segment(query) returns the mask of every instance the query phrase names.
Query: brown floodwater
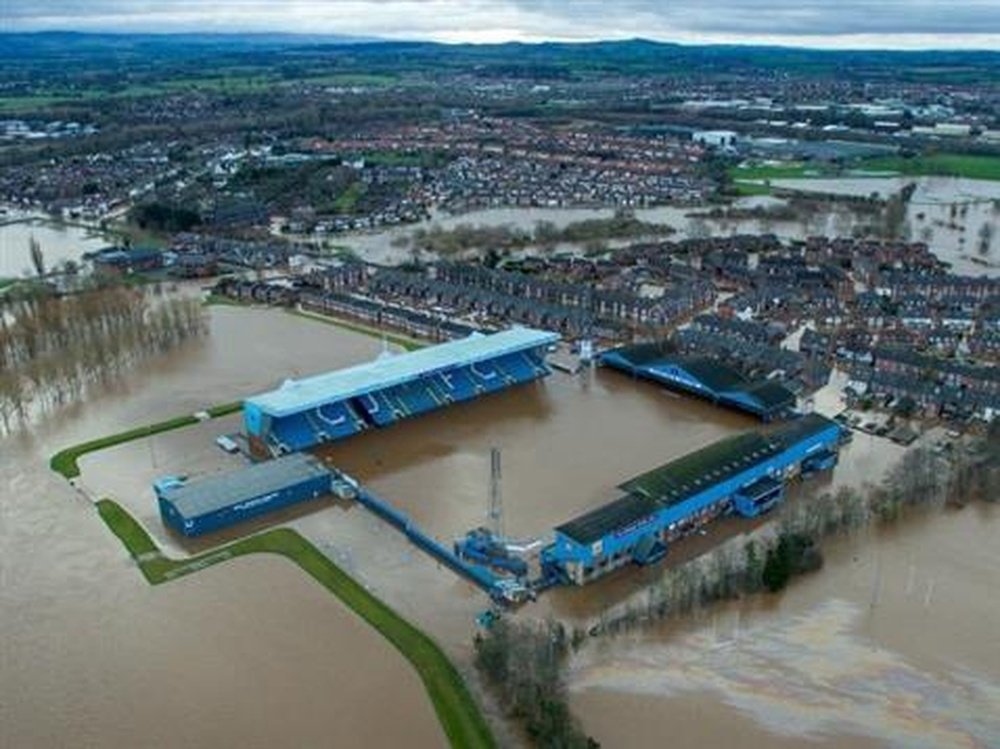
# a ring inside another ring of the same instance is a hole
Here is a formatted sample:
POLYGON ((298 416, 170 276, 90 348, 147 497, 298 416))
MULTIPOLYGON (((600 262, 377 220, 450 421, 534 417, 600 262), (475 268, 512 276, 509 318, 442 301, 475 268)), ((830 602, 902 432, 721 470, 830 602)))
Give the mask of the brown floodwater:
POLYGON ((405 746, 440 747, 446 741, 416 672, 383 638, 302 572, 282 558, 244 558, 156 588, 149 586, 85 499, 47 469, 48 456, 59 447, 266 388, 291 373, 323 370, 376 353, 377 342, 273 311, 218 308, 212 311, 212 337, 135 371, 128 380, 81 407, 45 420, 29 434, 0 440, 0 559, 3 644, 0 655, 0 745, 11 747, 68 746, 405 746))
POLYGON ((388 429, 328 447, 322 452, 334 463, 361 480, 440 538, 451 538, 487 521, 491 446, 501 449, 503 522, 507 535, 524 540, 547 535, 552 527, 616 497, 616 485, 684 453, 739 430, 756 426, 751 419, 601 368, 578 377, 557 372, 545 380, 492 395, 396 425, 388 429))
MULTIPOLYGON (((372 339, 275 311, 213 307, 211 338, 141 368, 112 392, 41 423, 30 436, 2 442, 4 625, 3 730, 6 745, 47 745, 74 740, 93 745, 440 745, 444 739, 413 671, 385 643, 318 587, 282 560, 242 559, 157 588, 149 588, 82 497, 45 469, 46 456, 66 444, 261 391, 283 380, 373 358, 381 345, 372 339)), ((640 637, 592 641, 573 659, 569 676, 573 707, 604 746, 751 746, 989 746, 995 744, 1000 667, 997 516, 991 508, 971 507, 906 521, 892 530, 828 544, 825 570, 797 582, 784 595, 714 608, 712 614, 652 630, 640 637)), ((509 535, 526 539, 611 498, 622 480, 756 422, 612 372, 597 371, 579 379, 563 374, 329 447, 324 453, 445 541, 486 520, 490 447, 502 448, 504 522, 509 535)), ((474 615, 488 605, 484 595, 413 547, 388 525, 351 503, 326 502, 300 507, 271 521, 291 524, 370 589, 437 639, 467 672, 474 615)), ((82 486, 91 495, 116 497, 175 555, 194 551, 162 528, 149 485, 155 475, 173 472, 205 473, 240 464, 212 445, 215 435, 239 427, 235 416, 85 456, 82 486)), ((524 616, 555 616, 576 625, 639 592, 661 570, 625 570, 586 588, 553 591, 522 610, 524 616)), ((833 476, 801 487, 806 493, 877 480, 902 450, 880 438, 857 434, 833 476)), ((728 518, 671 550, 674 563, 755 526, 728 518)), ((232 534, 203 541, 214 546, 232 534)))
POLYGON ((668 734, 676 747, 728 745, 738 735, 740 747, 811 745, 845 747, 994 747, 1000 745, 1000 599, 996 596, 1000 551, 997 539, 1000 517, 996 507, 980 505, 958 510, 933 511, 905 520, 889 530, 825 544, 826 562, 823 571, 798 580, 784 594, 717 606, 693 620, 659 625, 638 635, 593 641, 574 658, 570 673, 572 704, 587 729, 607 747, 646 747, 668 734))

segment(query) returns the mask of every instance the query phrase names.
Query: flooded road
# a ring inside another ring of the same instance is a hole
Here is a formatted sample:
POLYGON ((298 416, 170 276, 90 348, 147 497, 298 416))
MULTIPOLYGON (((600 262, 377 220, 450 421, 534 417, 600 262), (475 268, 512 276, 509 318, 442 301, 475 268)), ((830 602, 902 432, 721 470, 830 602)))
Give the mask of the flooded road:
POLYGON ((68 746, 235 746, 440 747, 446 741, 416 672, 384 639, 297 568, 281 558, 243 558, 159 587, 150 587, 89 504, 46 466, 50 453, 68 444, 193 410, 273 385, 292 370, 318 371, 376 353, 378 342, 317 323, 308 323, 277 311, 213 308, 211 338, 136 371, 121 386, 76 409, 45 420, 32 434, 0 440, 0 554, 3 645, 0 660, 0 744, 9 747, 68 746))

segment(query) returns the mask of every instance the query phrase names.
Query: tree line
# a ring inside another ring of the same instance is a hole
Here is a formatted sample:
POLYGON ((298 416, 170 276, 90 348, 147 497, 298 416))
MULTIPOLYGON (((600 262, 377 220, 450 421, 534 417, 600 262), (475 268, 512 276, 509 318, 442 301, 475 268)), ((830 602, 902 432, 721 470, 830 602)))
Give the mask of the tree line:
POLYGON ((586 219, 572 222, 561 228, 551 221, 538 221, 531 230, 507 225, 493 226, 460 224, 451 229, 435 226, 417 229, 409 236, 402 236, 393 241, 395 245, 444 256, 462 253, 475 249, 514 251, 531 247, 550 249, 561 243, 582 244, 595 247, 605 241, 667 236, 676 230, 668 225, 644 221, 628 211, 617 211, 613 217, 586 219))
POLYGON ((475 664, 497 696, 506 712, 525 732, 533 745, 550 749, 596 749, 600 744, 585 734, 571 715, 567 701, 562 667, 568 655, 571 644, 562 625, 557 622, 514 621, 505 617, 497 620, 484 634, 477 634, 475 641, 475 664))
POLYGON ((191 338, 203 335, 208 330, 200 300, 183 297, 163 297, 143 289, 114 287, 85 291, 64 297, 36 294, 6 300, 0 311, 0 426, 7 432, 34 413, 82 399, 90 385, 108 381, 142 358, 165 352, 191 338))

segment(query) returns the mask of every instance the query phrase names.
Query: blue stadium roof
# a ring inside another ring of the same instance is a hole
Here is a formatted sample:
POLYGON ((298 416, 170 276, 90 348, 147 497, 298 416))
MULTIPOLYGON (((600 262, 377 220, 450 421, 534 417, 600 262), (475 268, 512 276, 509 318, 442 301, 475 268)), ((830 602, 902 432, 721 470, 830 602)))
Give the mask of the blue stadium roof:
POLYGON ((370 362, 299 380, 289 380, 276 390, 246 399, 244 406, 252 406, 273 417, 281 417, 400 384, 428 374, 459 366, 473 364, 516 352, 554 343, 559 340, 558 334, 521 327, 517 327, 504 331, 487 335, 475 333, 469 337, 401 354, 384 356, 370 362))

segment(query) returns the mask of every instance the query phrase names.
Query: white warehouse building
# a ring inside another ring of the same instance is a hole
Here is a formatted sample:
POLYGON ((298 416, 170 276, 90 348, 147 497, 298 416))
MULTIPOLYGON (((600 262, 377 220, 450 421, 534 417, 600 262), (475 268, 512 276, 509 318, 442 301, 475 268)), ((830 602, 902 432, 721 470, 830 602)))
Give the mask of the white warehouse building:
POLYGON ((737 132, 725 130, 709 130, 705 131, 695 131, 691 137, 694 141, 705 146, 724 148, 735 146, 738 136, 737 132))

